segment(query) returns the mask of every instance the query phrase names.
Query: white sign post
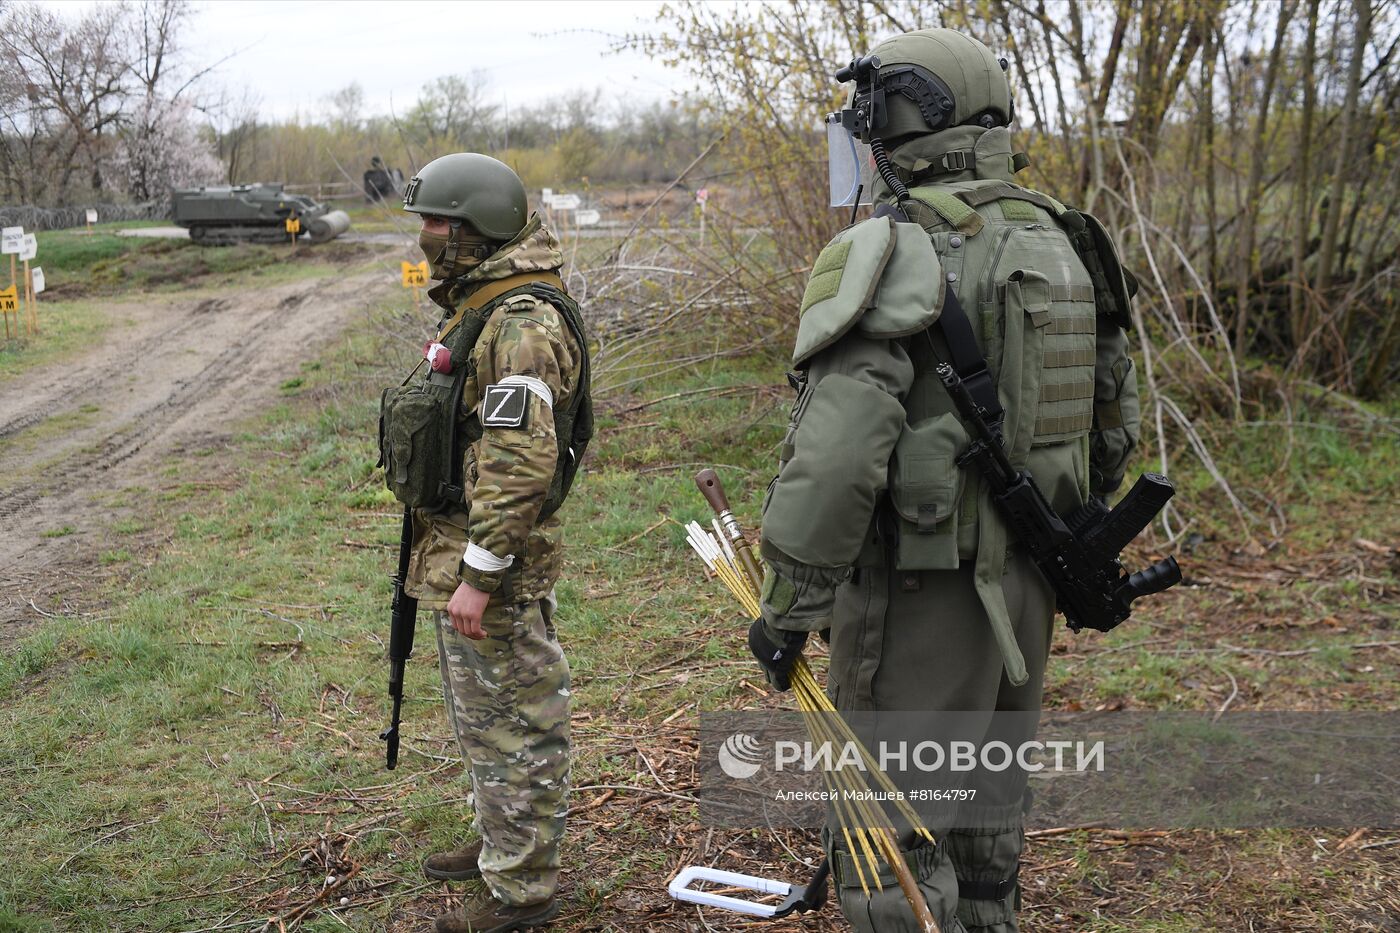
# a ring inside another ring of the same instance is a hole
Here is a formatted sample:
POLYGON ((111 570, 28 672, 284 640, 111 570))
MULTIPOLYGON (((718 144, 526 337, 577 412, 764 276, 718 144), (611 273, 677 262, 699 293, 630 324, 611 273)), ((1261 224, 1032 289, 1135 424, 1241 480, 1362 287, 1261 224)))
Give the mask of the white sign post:
POLYGON ((98 221, 98 213, 96 209, 88 208, 85 212, 87 230, 87 234, 89 235, 93 234, 92 225, 98 221))
POLYGON ((594 209, 582 209, 575 212, 575 221, 578 226, 593 226, 598 224, 601 219, 601 215, 599 211, 594 209))
POLYGON ((578 209, 581 204, 581 199, 579 195, 575 194, 560 194, 558 195, 553 195, 550 200, 550 209, 564 211, 578 209))
POLYGON ((699 241, 701 246, 704 246, 705 234, 705 210, 708 197, 708 188, 699 188, 696 193, 696 202, 699 208, 700 214, 700 230, 699 241))
POLYGON ((41 293, 45 290, 46 286, 44 274, 41 267, 35 266, 31 270, 32 289, 35 295, 41 293))
POLYGON ((24 268, 25 296, 27 308, 26 332, 31 335, 38 332, 38 324, 31 271, 29 261, 37 256, 37 236, 33 234, 25 234, 22 239, 22 246, 19 256, 24 268))
MULTIPOLYGON (((22 301, 22 291, 18 289, 16 257, 23 247, 24 231, 22 226, 0 227, 0 254, 8 254, 10 258, 10 289, 11 297, 22 301)), ((19 336, 19 310, 16 306, 16 336, 19 336)), ((10 336, 8 314, 6 314, 5 322, 7 340, 10 336)))

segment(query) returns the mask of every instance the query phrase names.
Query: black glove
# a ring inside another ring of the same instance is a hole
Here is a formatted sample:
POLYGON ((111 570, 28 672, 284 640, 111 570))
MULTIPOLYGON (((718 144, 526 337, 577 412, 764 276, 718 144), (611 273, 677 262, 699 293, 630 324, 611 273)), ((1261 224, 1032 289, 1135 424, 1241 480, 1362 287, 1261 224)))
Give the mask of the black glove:
POLYGON ((771 686, 780 691, 786 691, 791 688, 790 675, 794 664, 799 657, 808 638, 808 632, 779 630, 768 627, 761 618, 755 620, 750 628, 748 638, 750 650, 761 665, 771 686))

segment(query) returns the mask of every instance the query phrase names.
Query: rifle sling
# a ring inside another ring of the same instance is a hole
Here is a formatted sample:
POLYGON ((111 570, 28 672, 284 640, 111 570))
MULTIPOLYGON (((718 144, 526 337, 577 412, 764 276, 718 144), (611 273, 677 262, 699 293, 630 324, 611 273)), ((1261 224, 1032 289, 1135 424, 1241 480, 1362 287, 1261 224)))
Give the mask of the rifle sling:
POLYGON ((944 286, 944 302, 940 315, 932 326, 941 334, 948 348, 951 359, 948 361, 962 380, 975 402, 983 411, 988 422, 995 424, 1003 420, 1004 412, 986 360, 979 349, 970 320, 958 301, 954 288, 950 284, 944 286))

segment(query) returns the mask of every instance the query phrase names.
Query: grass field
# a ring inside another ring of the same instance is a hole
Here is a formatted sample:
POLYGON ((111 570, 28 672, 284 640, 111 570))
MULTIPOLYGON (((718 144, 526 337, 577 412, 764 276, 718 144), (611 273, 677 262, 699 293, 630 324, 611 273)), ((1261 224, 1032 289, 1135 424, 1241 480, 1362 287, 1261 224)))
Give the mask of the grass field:
MULTIPOLYGON (((0 930, 224 930, 295 927, 305 930, 420 930, 461 891, 423 882, 420 856, 463 837, 467 787, 442 711, 435 655, 425 625, 408 674, 404 763, 388 774, 376 734, 386 718, 384 644, 399 513, 373 465, 377 391, 401 370, 413 343, 383 336, 400 319, 391 311, 354 329, 349 343, 286 381, 283 404, 250 424, 230 450, 188 451, 153 476, 136 520, 112 528, 108 562, 127 577, 84 615, 52 619, 0 658, 0 793, 12 802, 0 814, 7 870, 0 874, 0 930)), ((705 710, 786 705, 766 690, 742 644, 743 623, 726 596, 697 572, 679 524, 708 515, 689 478, 700 466, 717 465, 739 512, 754 521, 789 403, 781 360, 763 355, 691 366, 606 398, 588 471, 567 509, 570 546, 559 620, 576 681, 574 793, 560 930, 700 930, 695 910, 670 906, 663 884, 679 864, 698 861, 796 879, 817 850, 814 833, 721 833, 699 826, 693 804, 696 714, 705 710)), ((1319 415, 1317 423, 1240 428, 1220 461, 1260 513, 1273 501, 1287 522, 1276 539, 1247 544, 1206 474, 1182 456, 1174 470, 1199 538, 1185 557, 1188 581, 1108 637, 1057 637, 1047 698, 1055 708, 1394 708, 1400 688, 1394 553, 1399 444, 1392 419, 1378 429, 1319 415)), ((1084 830, 1036 837, 1028 853, 1027 930, 1393 930, 1400 904, 1400 846, 1387 835, 1267 831, 1158 834, 1084 830)), ((839 929, 831 908, 819 919, 773 929, 839 929)), ((706 913, 714 930, 741 926, 706 913)))

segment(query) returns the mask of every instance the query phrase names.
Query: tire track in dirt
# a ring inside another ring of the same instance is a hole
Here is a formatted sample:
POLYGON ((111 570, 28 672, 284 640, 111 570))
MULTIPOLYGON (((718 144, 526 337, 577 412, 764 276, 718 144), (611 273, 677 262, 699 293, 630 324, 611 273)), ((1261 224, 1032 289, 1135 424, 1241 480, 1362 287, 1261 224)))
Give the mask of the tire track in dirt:
MULTIPOLYGON (((43 421, 64 407, 67 399, 91 375, 84 366, 75 372, 65 370, 54 374, 56 381, 44 387, 47 394, 42 398, 31 399, 6 421, 0 422, 0 441, 43 421)), ((128 348, 127 356, 144 357, 157 352, 162 344, 181 338, 198 324, 200 315, 218 310, 228 304, 225 299, 210 298, 190 303, 190 311, 169 329, 148 336, 128 348)))
POLYGON ((124 510, 114 503, 123 489, 145 490, 173 454, 223 443, 241 420, 280 399, 279 387, 339 336, 350 315, 387 293, 391 285, 382 273, 336 274, 211 298, 180 298, 112 306, 113 324, 95 345, 25 374, 0 395, 0 645, 43 614, 42 606, 63 607, 65 596, 88 602, 78 594, 100 578, 98 555, 116 545, 108 531, 124 510))

